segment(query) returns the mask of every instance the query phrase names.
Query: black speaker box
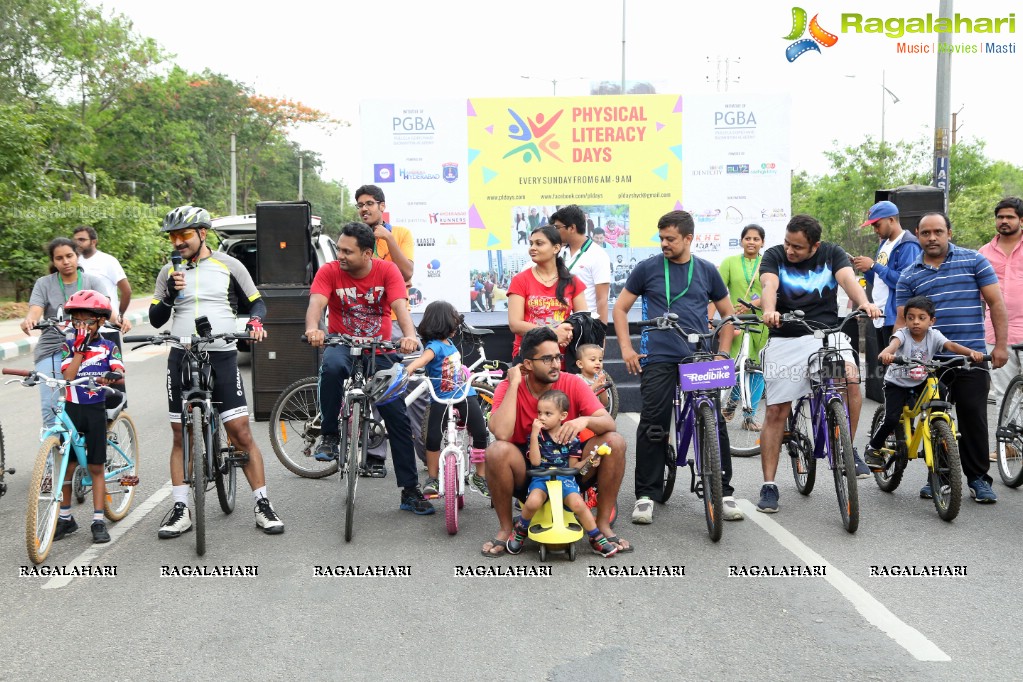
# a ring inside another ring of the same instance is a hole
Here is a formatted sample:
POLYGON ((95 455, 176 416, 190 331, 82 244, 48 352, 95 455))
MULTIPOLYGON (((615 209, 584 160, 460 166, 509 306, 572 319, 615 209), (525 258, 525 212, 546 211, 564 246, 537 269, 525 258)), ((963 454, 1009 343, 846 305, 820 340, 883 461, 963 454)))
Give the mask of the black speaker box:
POLYGON ((892 189, 875 191, 875 203, 884 200, 891 201, 899 208, 900 225, 915 235, 921 217, 928 212, 944 212, 944 194, 942 190, 936 187, 920 185, 908 185, 892 189))
POLYGON ((253 416, 258 421, 268 420, 273 406, 284 389, 295 381, 319 373, 320 352, 299 339, 305 332, 305 315, 309 300, 309 289, 305 287, 260 287, 260 291, 268 309, 264 323, 268 336, 263 342, 251 344, 252 374, 253 416))
POLYGON ((312 210, 309 201, 294 202, 258 202, 256 209, 256 240, 258 248, 257 285, 307 285, 312 283, 314 263, 311 233, 312 229, 312 210))

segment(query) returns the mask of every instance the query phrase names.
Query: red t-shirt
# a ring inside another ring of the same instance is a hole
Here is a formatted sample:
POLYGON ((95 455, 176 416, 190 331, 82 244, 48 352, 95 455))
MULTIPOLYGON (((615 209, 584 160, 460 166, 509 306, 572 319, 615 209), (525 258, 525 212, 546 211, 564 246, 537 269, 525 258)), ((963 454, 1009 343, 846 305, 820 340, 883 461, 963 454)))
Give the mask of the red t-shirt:
POLYGON ((329 332, 364 337, 379 337, 388 342, 391 338, 392 327, 390 314, 392 301, 407 299, 405 283, 397 266, 390 262, 373 258, 371 270, 365 277, 357 279, 341 269, 336 261, 326 264, 319 269, 310 290, 310 294, 319 294, 328 297, 329 332))
MULTIPOLYGON (((563 323, 573 311, 573 299, 585 290, 585 286, 577 277, 573 276, 571 285, 567 286, 563 295, 568 303, 563 303, 556 297, 557 280, 549 287, 538 281, 530 268, 514 276, 511 281, 507 291, 508 296, 517 295, 524 299, 524 321, 541 326, 563 323)), ((522 335, 515 334, 512 352, 513 356, 518 354, 522 335)))
MULTIPOLYGON (((574 419, 580 416, 592 416, 596 411, 605 409, 591 389, 580 376, 562 372, 557 380, 547 388, 564 392, 569 398, 568 420, 574 419)), ((534 421, 538 414, 537 406, 538 398, 534 398, 524 378, 518 387, 516 421, 511 442, 520 445, 528 444, 534 421)), ((493 409, 495 410, 501 405, 509 387, 508 379, 499 383, 495 389, 493 409)))

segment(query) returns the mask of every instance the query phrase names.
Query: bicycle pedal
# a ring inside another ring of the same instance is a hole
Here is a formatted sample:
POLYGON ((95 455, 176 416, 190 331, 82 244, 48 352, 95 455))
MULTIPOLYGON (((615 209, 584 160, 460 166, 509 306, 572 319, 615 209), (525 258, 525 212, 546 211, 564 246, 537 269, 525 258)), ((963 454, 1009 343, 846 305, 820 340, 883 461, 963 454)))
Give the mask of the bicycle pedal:
POLYGON ((134 475, 130 475, 128 476, 122 476, 119 480, 119 484, 126 487, 139 485, 139 477, 134 475))
POLYGON ((10 467, 10 468, 5 469, 5 474, 10 474, 12 475, 16 473, 16 471, 14 467, 10 467))
POLYGON ((242 467, 246 465, 249 461, 249 455, 246 453, 241 453, 236 455, 229 455, 224 458, 226 463, 230 464, 231 466, 242 467))

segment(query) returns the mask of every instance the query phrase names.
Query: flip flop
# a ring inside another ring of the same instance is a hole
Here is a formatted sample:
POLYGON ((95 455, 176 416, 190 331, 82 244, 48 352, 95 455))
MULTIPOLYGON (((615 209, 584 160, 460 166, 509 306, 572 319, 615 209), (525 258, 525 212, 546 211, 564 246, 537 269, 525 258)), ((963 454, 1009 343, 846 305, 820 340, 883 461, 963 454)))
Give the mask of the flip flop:
POLYGON ((631 542, 626 546, 621 545, 622 541, 618 536, 610 536, 605 539, 619 547, 618 552, 621 553, 630 553, 634 551, 634 546, 631 542))
POLYGON ((481 549, 481 554, 488 558, 497 558, 503 556, 507 553, 507 540, 500 540, 495 537, 490 541, 491 545, 490 551, 481 549), (498 552, 492 552, 496 548, 500 548, 498 552))

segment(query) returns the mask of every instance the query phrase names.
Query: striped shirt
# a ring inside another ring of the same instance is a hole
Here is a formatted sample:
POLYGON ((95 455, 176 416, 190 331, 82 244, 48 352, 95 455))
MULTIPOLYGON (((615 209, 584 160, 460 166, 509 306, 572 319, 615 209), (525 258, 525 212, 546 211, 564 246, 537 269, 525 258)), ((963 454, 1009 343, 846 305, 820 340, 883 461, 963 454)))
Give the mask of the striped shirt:
POLYGON ((923 262, 924 253, 901 273, 896 289, 896 306, 901 309, 912 296, 926 296, 934 303, 936 310, 935 327, 950 340, 982 353, 986 352, 984 318, 980 289, 998 282, 995 272, 988 260, 976 251, 949 244, 945 260, 936 268, 923 262))

